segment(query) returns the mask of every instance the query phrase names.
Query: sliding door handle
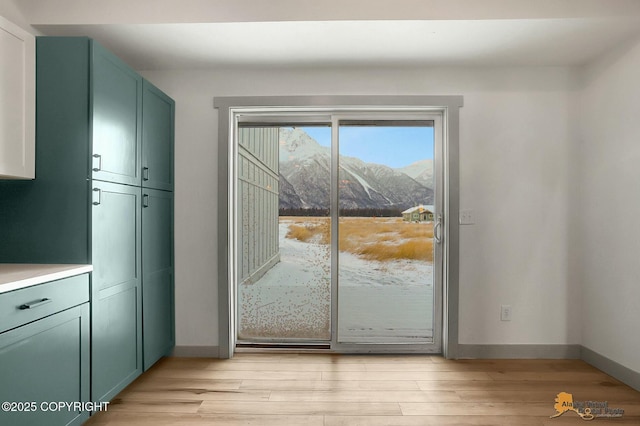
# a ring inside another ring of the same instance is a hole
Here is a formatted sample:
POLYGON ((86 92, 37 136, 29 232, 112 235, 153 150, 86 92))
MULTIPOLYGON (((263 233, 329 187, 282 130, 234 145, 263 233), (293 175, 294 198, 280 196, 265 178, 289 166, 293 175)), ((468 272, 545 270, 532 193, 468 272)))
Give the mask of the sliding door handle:
POLYGON ((441 244, 442 242, 442 224, 443 218, 441 214, 438 214, 437 217, 436 222, 433 228, 433 237, 437 244, 441 244))

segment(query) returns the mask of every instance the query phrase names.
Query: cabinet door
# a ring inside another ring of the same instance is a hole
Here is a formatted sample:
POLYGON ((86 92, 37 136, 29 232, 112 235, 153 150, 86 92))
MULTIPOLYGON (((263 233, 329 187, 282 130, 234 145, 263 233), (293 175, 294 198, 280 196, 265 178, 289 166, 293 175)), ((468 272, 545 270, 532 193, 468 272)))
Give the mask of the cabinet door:
POLYGON ((48 410, 49 405, 41 405, 48 402, 89 402, 89 305, 86 303, 0 334, 0 402, 35 402, 35 411, 23 412, 0 411, 0 424, 18 426, 79 425, 90 416, 87 411, 48 410))
POLYGON ((0 157, 0 178, 8 177, 12 178, 31 179, 35 178, 35 37, 31 34, 8 21, 0 16, 0 157))
POLYGON ((140 374, 142 370, 141 309, 141 279, 140 248, 141 228, 140 211, 141 189, 138 187, 93 181, 92 229, 92 262, 93 266, 92 283, 92 400, 97 401, 108 401, 140 374))
POLYGON ((153 85, 145 80, 143 84, 142 141, 142 183, 144 187, 167 190, 173 190, 174 125, 174 101, 153 85))
POLYGON ((141 134, 142 78, 119 59, 93 41, 92 82, 93 89, 92 108, 92 177, 95 179, 140 186, 140 158, 141 154, 140 139, 141 134))
POLYGON ((143 326, 144 370, 148 369, 161 357, 168 354, 174 345, 174 306, 173 245, 173 193, 164 191, 147 189, 143 189, 142 229, 143 299, 143 326))

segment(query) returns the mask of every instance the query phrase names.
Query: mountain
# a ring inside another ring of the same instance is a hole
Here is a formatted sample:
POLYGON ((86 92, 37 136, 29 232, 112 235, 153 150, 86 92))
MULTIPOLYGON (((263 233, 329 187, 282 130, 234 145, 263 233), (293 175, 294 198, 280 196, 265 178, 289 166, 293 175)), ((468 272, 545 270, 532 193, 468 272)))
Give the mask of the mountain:
MULTIPOLYGON (((402 171, 378 164, 366 163, 357 158, 341 156, 339 173, 340 189, 340 208, 352 209, 363 208, 396 208, 402 210, 421 204, 433 204, 433 190, 419 180, 402 171)), ((317 208, 328 209, 330 202, 330 148, 322 146, 301 129, 280 129, 280 208, 317 208)), ((406 168, 411 173, 420 178, 428 176, 429 170, 427 162, 421 165, 417 163, 406 168)))
POLYGON ((340 207, 349 209, 362 208, 397 208, 401 210, 420 204, 432 204, 433 198, 433 191, 405 174, 383 165, 367 163, 351 157, 342 157, 340 163, 340 207))
POLYGON ((433 159, 424 159, 426 160, 421 160, 405 167, 397 169, 399 171, 407 175, 423 185, 429 188, 433 189, 434 182, 433 175, 433 159))
POLYGON ((283 203, 281 198, 285 197, 290 201, 292 194, 288 191, 292 189, 296 196, 300 199, 300 203, 289 208, 319 208, 328 209, 330 201, 330 148, 321 146, 301 129, 294 128, 294 130, 280 129, 280 142, 279 153, 281 182, 283 178, 291 187, 280 188, 280 208, 287 208, 283 203))
POLYGON ((291 183, 287 181, 285 177, 281 173, 279 176, 279 208, 282 209, 282 208, 293 209, 298 208, 303 205, 302 201, 296 192, 295 189, 291 183))

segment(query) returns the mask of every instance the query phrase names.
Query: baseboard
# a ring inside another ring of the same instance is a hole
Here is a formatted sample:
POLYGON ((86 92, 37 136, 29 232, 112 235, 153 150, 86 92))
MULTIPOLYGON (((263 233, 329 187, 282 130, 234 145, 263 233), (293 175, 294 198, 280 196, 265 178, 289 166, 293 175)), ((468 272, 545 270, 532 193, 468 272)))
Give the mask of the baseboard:
POLYGON ((173 351, 172 356, 179 357, 204 358, 219 358, 219 346, 176 346, 173 351))
POLYGON ((609 375, 635 389, 640 391, 640 372, 632 370, 592 350, 582 346, 581 349, 581 359, 609 375))
POLYGON ((489 345, 459 344, 457 348, 457 359, 580 359, 633 388, 640 391, 640 373, 622 365, 594 351, 580 345, 531 345, 527 344, 519 345, 489 345))
POLYGON ((457 351, 457 359, 487 359, 491 358, 496 359, 580 359, 581 349, 580 345, 565 344, 549 345, 523 344, 509 344, 487 345, 465 344, 458 344, 457 351))

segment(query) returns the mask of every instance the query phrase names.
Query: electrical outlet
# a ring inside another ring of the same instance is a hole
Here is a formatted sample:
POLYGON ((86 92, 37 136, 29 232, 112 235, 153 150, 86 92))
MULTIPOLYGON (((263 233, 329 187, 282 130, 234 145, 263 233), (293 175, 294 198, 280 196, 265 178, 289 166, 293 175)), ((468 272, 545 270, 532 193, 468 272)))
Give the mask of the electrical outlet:
POLYGON ((512 309, 510 305, 501 305, 501 321, 511 321, 512 317, 512 309))
POLYGON ((475 223, 475 218, 474 211, 472 210, 460 210, 459 215, 459 224, 462 225, 471 225, 475 223))

